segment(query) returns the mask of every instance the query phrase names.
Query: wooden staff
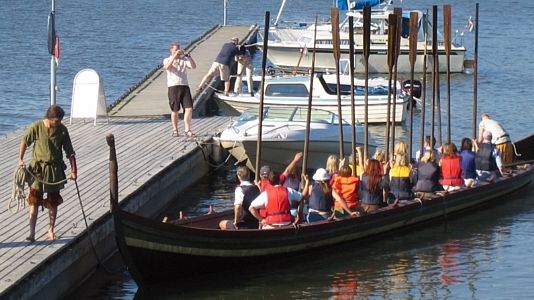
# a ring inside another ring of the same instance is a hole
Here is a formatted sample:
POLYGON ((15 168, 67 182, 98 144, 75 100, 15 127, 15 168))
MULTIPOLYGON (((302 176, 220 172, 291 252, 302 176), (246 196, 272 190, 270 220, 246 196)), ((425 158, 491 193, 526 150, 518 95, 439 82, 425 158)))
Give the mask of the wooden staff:
POLYGON ((395 35, 395 55, 393 79, 393 83, 394 87, 393 86, 392 109, 392 119, 391 140, 391 146, 393 150, 396 134, 396 113, 397 85, 398 61, 400 53, 400 48, 402 25, 402 8, 398 7, 394 7, 394 13, 397 18, 397 23, 395 35))
POLYGON ((410 81, 411 89, 409 103, 410 110, 409 133, 409 143, 408 148, 409 158, 410 162, 412 160, 413 138, 413 132, 414 102, 413 98, 414 84, 414 73, 415 65, 417 57, 417 38, 418 16, 418 12, 410 12, 409 35, 409 46, 410 76, 410 81))
POLYGON ((476 3, 475 26, 475 43, 474 56, 473 91, 473 113, 472 117, 473 121, 472 125, 473 127, 473 139, 477 139, 477 91, 478 69, 478 43, 479 11, 479 3, 476 3))
POLYGON ((343 136, 342 111, 340 89, 340 78, 339 69, 340 53, 339 30, 339 9, 335 7, 331 8, 332 31, 333 51, 334 59, 336 66, 336 92, 337 96, 338 116, 339 140, 339 151, 340 159, 344 158, 344 145, 343 136))
POLYGON ((270 16, 270 12, 266 10, 265 17, 263 48, 264 49, 262 59, 262 73, 261 80, 260 97, 258 123, 257 147, 256 151, 255 174, 255 181, 259 180, 259 174, 261 158, 262 134, 262 124, 264 116, 264 93, 265 87, 266 65, 267 61, 268 41, 269 28, 270 16))
POLYGON ((391 115, 391 105, 392 89, 391 89, 393 77, 393 68, 395 64, 395 58, 397 26, 397 16, 391 13, 388 17, 388 55, 387 54, 389 80, 388 83, 388 94, 387 109, 386 132, 386 143, 385 152, 386 160, 389 161, 390 159, 390 137, 391 115))
POLYGON ((303 161, 302 170, 301 174, 303 175, 307 174, 308 163, 309 143, 310 130, 311 112, 312 105, 313 87, 315 72, 316 40, 317 32, 317 21, 318 17, 316 16, 315 20, 315 24, 313 44, 313 49, 311 67, 310 82, 310 86, 308 96, 307 114, 306 123, 306 133, 304 145, 303 161))
POLYGON ((432 52, 433 58, 432 81, 432 88, 431 117, 430 141, 430 145, 431 149, 434 138, 435 126, 435 115, 436 93, 436 81, 437 83, 436 77, 440 75, 438 75, 438 71, 436 67, 438 58, 437 47, 437 7, 435 4, 433 7, 432 38, 432 52))
POLYGON ((426 99, 427 77, 427 68, 428 36, 427 19, 428 13, 428 9, 424 15, 423 13, 423 23, 424 37, 425 45, 424 43, 423 66, 423 79, 422 83, 421 106, 421 112, 420 135, 420 154, 419 161, 422 156, 424 149, 425 126, 426 104, 426 99))
POLYGON ((350 69, 349 71, 350 77, 350 81, 351 95, 350 93, 351 101, 351 127, 352 141, 351 145, 352 157, 352 175, 357 177, 356 168, 356 154, 355 150, 356 146, 356 128, 355 105, 354 78, 355 74, 354 49, 354 21, 353 16, 349 16, 349 65, 350 69))
POLYGON ((363 10, 363 49, 365 72, 365 81, 364 104, 364 120, 365 124, 364 147, 364 158, 368 158, 368 139, 369 135, 368 128, 368 90, 369 82, 368 84, 369 74, 369 67, 370 45, 370 32, 371 14, 371 10, 370 6, 365 6, 363 10))
POLYGON ((450 71, 450 64, 451 42, 451 5, 447 4, 443 6, 444 26, 444 37, 446 58, 447 70, 447 109, 446 113, 447 121, 447 143, 451 143, 451 90, 450 86, 451 82, 450 71))

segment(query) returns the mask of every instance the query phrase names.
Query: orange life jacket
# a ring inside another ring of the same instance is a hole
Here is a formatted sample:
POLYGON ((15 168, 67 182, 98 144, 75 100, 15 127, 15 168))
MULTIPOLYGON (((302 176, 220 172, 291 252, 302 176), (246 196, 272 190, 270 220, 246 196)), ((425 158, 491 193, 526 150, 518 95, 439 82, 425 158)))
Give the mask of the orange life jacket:
MULTIPOLYGON (((347 177, 338 176, 334 179, 333 188, 347 204, 350 209, 359 205, 358 189, 359 181, 359 177, 355 177, 351 176, 347 177)), ((337 209, 341 209, 341 207, 336 201, 335 208, 337 209)))
POLYGON ((293 217, 290 212, 290 203, 288 197, 288 191, 286 187, 282 186, 270 186, 266 188, 266 190, 268 199, 265 211, 266 212, 265 223, 270 224, 282 223, 289 222, 293 221, 293 217))
POLYGON ((464 181, 461 176, 462 175, 461 162, 461 157, 456 155, 451 157, 442 157, 441 162, 442 179, 440 181, 441 185, 454 186, 460 186, 464 184, 464 181))

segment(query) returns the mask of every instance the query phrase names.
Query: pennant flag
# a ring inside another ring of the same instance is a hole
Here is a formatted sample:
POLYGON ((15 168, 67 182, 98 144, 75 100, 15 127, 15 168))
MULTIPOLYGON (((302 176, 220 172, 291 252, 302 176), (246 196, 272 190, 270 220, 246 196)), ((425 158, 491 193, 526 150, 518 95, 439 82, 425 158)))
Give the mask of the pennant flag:
POLYGON ((54 46, 54 53, 52 54, 54 57, 54 61, 55 59, 56 67, 59 63, 60 51, 60 43, 59 36, 56 34, 54 46))
POLYGON ((55 49, 56 38, 55 23, 55 13, 51 12, 48 18, 48 52, 52 55, 54 55, 55 49))

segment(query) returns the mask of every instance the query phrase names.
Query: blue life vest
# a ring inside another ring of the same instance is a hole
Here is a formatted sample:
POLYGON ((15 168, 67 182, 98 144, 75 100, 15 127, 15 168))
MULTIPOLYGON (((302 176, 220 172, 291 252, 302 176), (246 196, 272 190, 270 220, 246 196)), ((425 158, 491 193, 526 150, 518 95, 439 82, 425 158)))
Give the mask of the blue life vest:
POLYGON ((333 197, 331 192, 326 194, 324 192, 320 183, 314 182, 309 200, 309 208, 324 212, 330 211, 334 203, 333 197))

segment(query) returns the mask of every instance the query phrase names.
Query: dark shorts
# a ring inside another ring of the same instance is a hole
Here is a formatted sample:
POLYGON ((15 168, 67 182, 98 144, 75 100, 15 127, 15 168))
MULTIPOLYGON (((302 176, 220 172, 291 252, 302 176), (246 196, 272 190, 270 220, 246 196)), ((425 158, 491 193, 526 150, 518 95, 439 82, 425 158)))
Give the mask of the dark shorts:
MULTIPOLYGON (((252 221, 248 220, 250 221, 243 221, 237 224, 238 229, 258 229, 258 221, 252 221)), ((233 220, 228 220, 228 221, 226 224, 226 230, 235 230, 234 226, 233 225, 233 220)))
POLYGON ((193 103, 192 98, 189 86, 182 85, 180 86, 176 86, 168 87, 168 93, 169 103, 170 109, 174 112, 178 112, 182 106, 185 110, 185 108, 193 108, 193 103))

